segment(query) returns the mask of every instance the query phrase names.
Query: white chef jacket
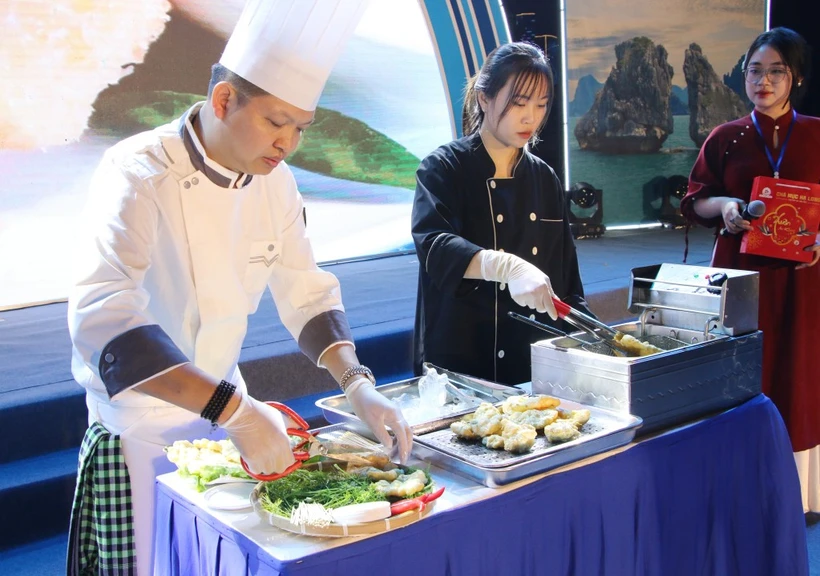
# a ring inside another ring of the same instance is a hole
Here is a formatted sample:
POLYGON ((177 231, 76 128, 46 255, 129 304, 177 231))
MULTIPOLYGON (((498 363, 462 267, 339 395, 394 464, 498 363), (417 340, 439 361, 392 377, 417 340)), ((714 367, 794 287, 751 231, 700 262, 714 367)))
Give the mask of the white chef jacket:
POLYGON ((335 345, 352 342, 336 277, 317 268, 306 233, 302 199, 289 168, 283 162, 267 176, 250 176, 225 169, 207 157, 190 121, 202 106, 200 102, 177 121, 127 139, 107 151, 92 179, 90 194, 80 231, 84 235, 79 249, 78 280, 69 297, 68 321, 73 345, 72 370, 75 379, 86 388, 90 421, 97 421, 121 439, 124 458, 129 471, 138 575, 149 576, 153 571, 154 477, 172 469, 162 449, 177 439, 214 438, 221 434, 197 415, 132 389, 141 383, 189 361, 218 380, 225 379, 245 389, 237 364, 249 314, 255 311, 265 289, 269 287, 281 319, 307 356, 317 363, 324 352, 335 345))
POLYGON ((228 171, 207 157, 190 121, 201 107, 200 102, 175 122, 126 139, 107 151, 91 182, 89 199, 80 232, 86 234, 79 250, 79 279, 70 295, 68 317, 73 346, 72 371, 76 380, 87 389, 90 399, 123 407, 168 406, 163 401, 132 390, 134 386, 189 361, 218 380, 227 379, 244 386, 236 366, 246 330, 248 314, 254 312, 265 289, 269 287, 281 319, 307 356, 317 363, 325 350, 343 342, 352 342, 336 277, 317 268, 306 232, 302 200, 289 167, 283 162, 267 176, 251 176, 228 171))

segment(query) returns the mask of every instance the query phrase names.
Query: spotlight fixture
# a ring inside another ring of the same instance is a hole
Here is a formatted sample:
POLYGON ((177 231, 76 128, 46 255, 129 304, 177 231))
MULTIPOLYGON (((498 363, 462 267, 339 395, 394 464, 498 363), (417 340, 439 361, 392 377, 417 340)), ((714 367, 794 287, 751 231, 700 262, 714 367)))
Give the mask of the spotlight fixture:
POLYGON ((655 220, 661 223, 665 228, 678 228, 685 225, 685 221, 680 211, 680 202, 688 190, 688 178, 680 175, 667 176, 657 176, 653 178, 643 186, 643 203, 644 221, 650 221, 655 220))
POLYGON ((684 226, 686 222, 680 211, 680 202, 688 191, 688 178, 681 175, 668 176, 668 184, 664 192, 658 218, 665 227, 669 227, 678 228, 684 226))
POLYGON ((574 238, 599 237, 605 233, 606 228, 603 223, 602 190, 596 188, 587 182, 576 182, 569 190, 566 196, 567 200, 568 216, 572 233, 574 238))

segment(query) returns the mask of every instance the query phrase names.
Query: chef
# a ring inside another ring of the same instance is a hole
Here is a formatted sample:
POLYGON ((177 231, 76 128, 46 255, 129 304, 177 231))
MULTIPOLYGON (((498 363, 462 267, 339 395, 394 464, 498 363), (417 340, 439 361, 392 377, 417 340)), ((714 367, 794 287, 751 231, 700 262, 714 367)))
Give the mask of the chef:
POLYGON ((249 314, 255 311, 264 292, 269 289, 283 323, 309 358, 334 376, 357 413, 389 449, 393 442, 386 425, 394 432, 402 462, 410 453, 412 435, 399 409, 376 391, 372 372, 358 362, 335 276, 318 268, 305 230, 304 205, 286 159, 310 125, 325 81, 365 8, 366 0, 249 0, 211 77, 207 101, 196 104, 175 122, 124 140, 106 152, 92 180, 78 256, 78 280, 69 297, 68 319, 73 346, 72 372, 86 390, 90 426, 82 445, 69 546, 68 573, 152 574, 153 561, 154 483, 156 475, 173 469, 162 449, 176 440, 229 436, 254 473, 279 473, 294 461, 281 413, 249 396, 237 364, 249 314))
POLYGON ((553 296, 588 314, 562 186, 552 169, 528 150, 547 120, 555 92, 552 71, 543 52, 529 43, 518 42, 501 45, 488 55, 479 73, 467 85, 463 115, 465 137, 439 147, 423 160, 418 170, 411 225, 420 267, 414 338, 414 370, 420 375, 423 362, 505 384, 517 384, 531 380, 530 344, 545 337, 543 332, 508 317, 509 310, 564 329, 570 328, 556 318, 553 296))

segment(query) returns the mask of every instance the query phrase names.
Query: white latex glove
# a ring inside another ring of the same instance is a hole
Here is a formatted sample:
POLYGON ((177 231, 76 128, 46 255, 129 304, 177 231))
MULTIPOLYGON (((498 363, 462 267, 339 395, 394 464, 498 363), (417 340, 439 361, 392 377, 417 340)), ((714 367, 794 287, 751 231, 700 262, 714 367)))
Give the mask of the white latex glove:
POLYGON ((376 390, 375 386, 365 377, 361 377, 346 386, 345 394, 352 407, 354 412, 370 429, 389 454, 393 447, 393 439, 384 426, 389 426, 395 435, 398 442, 399 461, 403 464, 408 460, 412 447, 412 431, 403 416, 399 407, 376 390))
POLYGON ((240 400, 240 404, 228 420, 221 425, 244 459, 251 471, 257 474, 272 474, 281 472, 295 462, 286 429, 288 424, 280 411, 251 397, 245 393, 240 400))
POLYGON ((515 255, 491 250, 483 250, 479 253, 481 258, 481 277, 486 280, 506 283, 512 298, 517 304, 534 309, 542 313, 546 312, 553 320, 557 320, 557 313, 552 300, 554 296, 549 277, 534 265, 515 255))

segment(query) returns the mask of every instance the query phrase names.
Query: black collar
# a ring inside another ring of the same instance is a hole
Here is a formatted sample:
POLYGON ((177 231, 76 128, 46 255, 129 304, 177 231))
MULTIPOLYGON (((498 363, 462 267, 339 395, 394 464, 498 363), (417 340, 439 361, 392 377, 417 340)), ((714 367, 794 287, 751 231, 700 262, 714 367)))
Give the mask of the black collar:
MULTIPOLYGON (((479 165, 480 173, 483 179, 488 179, 493 178, 496 170, 495 164, 488 152, 478 131, 466 137, 465 142, 467 149, 474 153, 474 157, 479 165)), ((515 178, 516 174, 519 169, 528 165, 531 160, 530 155, 526 148, 520 149, 518 158, 512 171, 510 178, 515 178)))
POLYGON ((222 166, 206 156, 204 149, 193 127, 193 122, 197 116, 201 107, 204 103, 200 102, 191 107, 182 117, 179 124, 179 133, 193 166, 216 185, 225 188, 238 188, 246 186, 251 182, 253 175, 237 173, 222 166))

